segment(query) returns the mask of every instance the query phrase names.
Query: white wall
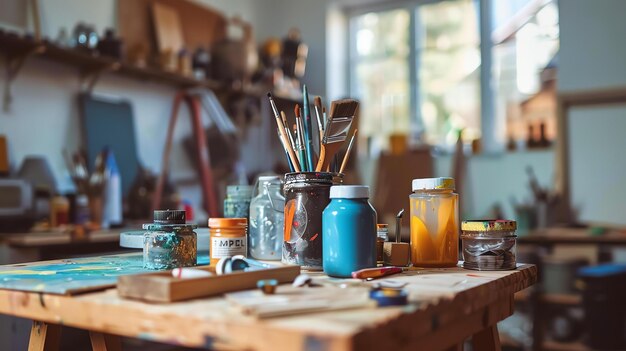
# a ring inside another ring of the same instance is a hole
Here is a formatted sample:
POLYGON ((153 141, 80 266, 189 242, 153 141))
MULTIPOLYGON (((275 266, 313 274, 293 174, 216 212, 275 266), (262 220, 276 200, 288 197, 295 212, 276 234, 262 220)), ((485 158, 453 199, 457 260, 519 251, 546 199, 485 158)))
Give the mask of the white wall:
POLYGON ((626 47, 623 43, 626 33, 626 22, 623 17, 626 12, 626 1, 620 0, 567 0, 559 2, 561 44, 559 58, 558 85, 559 91, 564 92, 582 90, 602 89, 626 86, 626 47))

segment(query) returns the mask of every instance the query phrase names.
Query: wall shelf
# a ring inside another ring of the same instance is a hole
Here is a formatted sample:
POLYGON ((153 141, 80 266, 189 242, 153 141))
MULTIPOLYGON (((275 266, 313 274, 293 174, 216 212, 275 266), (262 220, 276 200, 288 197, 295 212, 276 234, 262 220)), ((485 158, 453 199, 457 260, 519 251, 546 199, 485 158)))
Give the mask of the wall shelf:
POLYGON ((10 84, 15 78, 24 61, 31 56, 40 57, 47 60, 74 67, 79 70, 81 84, 88 92, 93 87, 102 73, 111 73, 133 79, 144 81, 150 81, 168 85, 178 89, 193 88, 207 88, 229 93, 237 93, 254 96, 262 96, 272 88, 265 86, 252 86, 236 89, 214 80, 200 80, 173 72, 166 71, 152 67, 138 67, 110 57, 96 55, 71 48, 61 47, 46 40, 36 42, 34 38, 0 30, 0 53, 4 54, 6 59, 7 71, 11 73, 7 76, 8 80, 5 89, 5 105, 11 101, 10 92, 10 84))

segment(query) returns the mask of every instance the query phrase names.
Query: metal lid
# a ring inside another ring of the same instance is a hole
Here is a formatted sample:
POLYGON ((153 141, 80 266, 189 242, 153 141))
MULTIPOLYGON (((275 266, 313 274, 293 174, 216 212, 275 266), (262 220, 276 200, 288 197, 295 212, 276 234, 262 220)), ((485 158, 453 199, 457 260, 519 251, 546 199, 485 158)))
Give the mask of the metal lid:
POLYGON ((330 189, 330 198, 360 199, 369 199, 369 187, 361 185, 340 185, 338 186, 332 186, 330 189))
POLYGON ((453 190, 455 189, 455 183, 454 178, 448 177, 440 177, 436 178, 428 178, 414 179, 412 182, 412 191, 423 190, 448 189, 453 190))
POLYGON ((336 173, 324 172, 295 172, 285 174, 285 184, 289 185, 297 183, 313 183, 326 184, 331 185, 333 182, 333 177, 336 173))
POLYGON ((247 218, 210 218, 208 221, 208 228, 246 228, 248 224, 247 218))
POLYGON ((377 224, 377 229, 388 229, 388 224, 379 224, 381 223, 377 224))
POLYGON ((153 222, 156 224, 185 224, 186 220, 186 212, 183 210, 171 210, 155 210, 153 213, 153 222))
POLYGON ((460 228, 464 231, 484 232, 497 231, 515 231, 517 226, 516 225, 516 221, 512 220, 471 220, 463 221, 460 228))

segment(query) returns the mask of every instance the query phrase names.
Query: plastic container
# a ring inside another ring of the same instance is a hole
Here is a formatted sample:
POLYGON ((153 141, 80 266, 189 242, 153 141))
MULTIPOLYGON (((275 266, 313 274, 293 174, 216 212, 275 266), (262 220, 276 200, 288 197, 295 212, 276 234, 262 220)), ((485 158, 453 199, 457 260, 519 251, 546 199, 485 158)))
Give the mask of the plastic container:
POLYGON ((210 265, 215 266, 220 259, 237 255, 242 255, 247 257, 247 231, 248 223, 247 218, 210 218, 208 222, 211 246, 210 249, 210 265))
POLYGON ((595 350, 626 350, 626 304, 624 300, 626 293, 626 264, 604 264, 580 269, 579 276, 582 280, 583 300, 583 306, 585 318, 585 325, 587 332, 586 345, 595 350))
POLYGON ((455 267, 458 262, 458 242, 459 238, 458 213, 458 194, 454 193, 455 183, 453 178, 427 178, 425 179, 414 179, 412 183, 413 194, 410 195, 410 225, 411 263, 417 267, 455 267))
POLYGON ((289 173, 285 175, 285 194, 284 225, 282 263, 300 265, 305 269, 314 270, 322 270, 322 213, 330 201, 330 189, 333 184, 333 173, 323 172, 302 172, 298 173, 289 173))
POLYGON ((326 274, 333 277, 350 278, 352 272, 362 269, 376 267, 377 263, 377 253, 376 249, 377 233, 376 229, 377 217, 376 211, 369 202, 369 187, 356 185, 347 185, 343 186, 333 186, 330 190, 330 202, 323 212, 322 228, 323 258, 323 269, 326 274))
POLYGON ((143 264, 144 268, 157 270, 166 269, 171 269, 177 267, 188 267, 197 265, 197 236, 194 230, 198 226, 185 223, 186 219, 184 211, 176 210, 155 210, 153 222, 142 226, 145 231, 143 235, 143 264))
POLYGON ((227 192, 227 196, 224 201, 224 218, 248 218, 250 205, 251 200, 254 188, 248 185, 229 185, 226 190, 227 192))
POLYGON ((510 270, 516 268, 516 222, 511 220, 471 220, 462 222, 462 249, 464 262, 463 266, 467 269, 478 270, 510 270))
POLYGON ((261 176, 258 181, 258 195, 253 198, 250 204, 249 243, 249 255, 253 258, 261 260, 280 260, 282 256, 282 240, 284 228, 284 198, 281 193, 281 178, 278 176, 261 176))

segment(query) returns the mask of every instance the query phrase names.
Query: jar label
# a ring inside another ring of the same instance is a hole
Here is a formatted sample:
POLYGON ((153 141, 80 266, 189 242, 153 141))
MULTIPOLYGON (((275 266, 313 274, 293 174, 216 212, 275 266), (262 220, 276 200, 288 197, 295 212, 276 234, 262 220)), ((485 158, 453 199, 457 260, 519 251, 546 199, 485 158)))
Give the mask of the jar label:
POLYGON ((210 255, 212 259, 219 259, 236 255, 242 255, 247 256, 247 242, 246 237, 230 238, 215 237, 211 239, 211 246, 210 255))

